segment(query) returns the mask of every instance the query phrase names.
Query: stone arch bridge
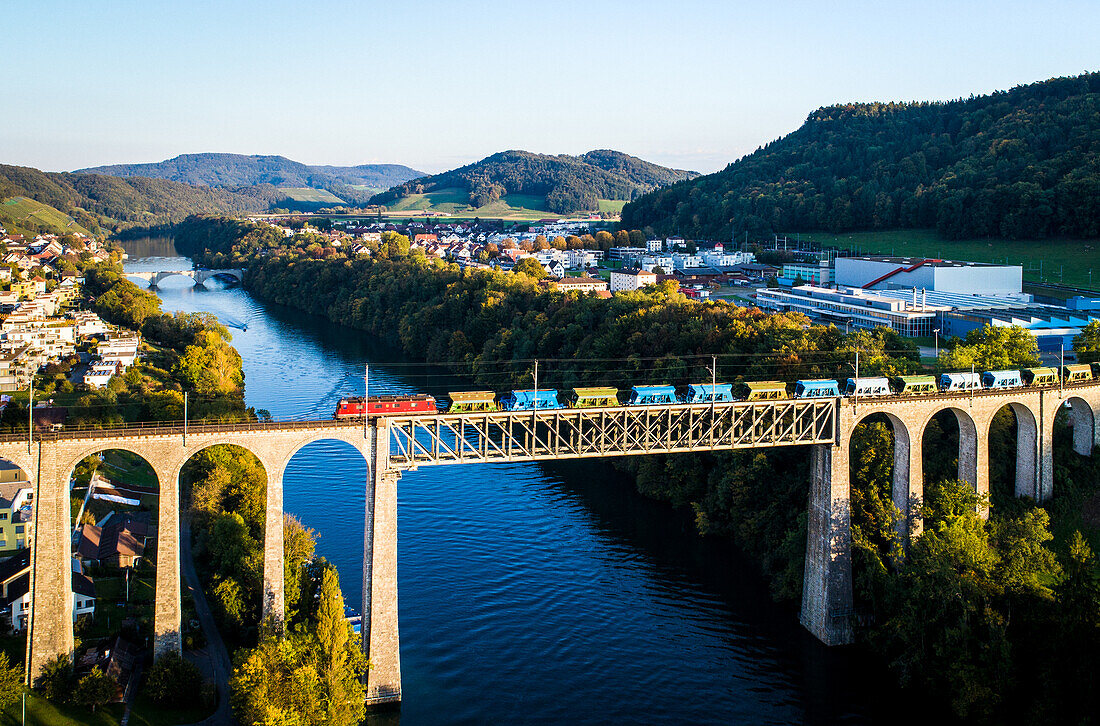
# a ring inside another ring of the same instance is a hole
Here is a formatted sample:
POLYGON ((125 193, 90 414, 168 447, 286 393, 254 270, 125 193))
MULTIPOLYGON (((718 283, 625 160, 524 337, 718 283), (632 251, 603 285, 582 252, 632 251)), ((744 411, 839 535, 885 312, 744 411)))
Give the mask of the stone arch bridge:
POLYGON ((363 645, 372 662, 367 683, 369 704, 401 701, 397 597, 397 482, 401 471, 421 466, 710 451, 804 445, 812 447, 805 576, 801 621, 818 639, 830 645, 850 642, 852 594, 848 482, 850 439, 857 425, 873 413, 887 416, 895 435, 894 500, 905 516, 899 525, 908 537, 920 532, 919 505, 923 495, 921 444, 924 431, 935 414, 950 410, 959 422, 959 475, 984 493, 989 487, 987 434, 994 415, 1007 405, 1018 420, 1016 493, 1042 500, 1053 495, 1053 424, 1059 409, 1068 406, 1074 431, 1074 450, 1087 456, 1099 438, 1100 385, 1090 385, 912 397, 802 399, 783 401, 380 417, 365 421, 256 422, 235 424, 127 424, 120 428, 72 429, 34 435, 0 434, 0 455, 23 469, 34 483, 35 523, 31 581, 32 602, 28 640, 28 678, 35 677, 53 656, 73 654, 69 481, 76 464, 85 457, 111 449, 127 450, 151 464, 160 485, 153 650, 159 654, 181 648, 180 515, 180 471, 189 458, 211 445, 228 444, 242 447, 257 456, 267 475, 263 606, 265 617, 283 617, 282 478, 288 462, 303 446, 324 439, 342 440, 360 451, 368 463, 364 518, 363 645))
POLYGON ((150 289, 156 289, 162 280, 175 276, 181 276, 193 279, 196 285, 204 285, 207 280, 218 278, 225 280, 233 280, 239 284, 243 282, 243 269, 216 269, 212 270, 202 269, 192 269, 194 270, 146 272, 126 272, 125 276, 142 279, 148 281, 150 289))

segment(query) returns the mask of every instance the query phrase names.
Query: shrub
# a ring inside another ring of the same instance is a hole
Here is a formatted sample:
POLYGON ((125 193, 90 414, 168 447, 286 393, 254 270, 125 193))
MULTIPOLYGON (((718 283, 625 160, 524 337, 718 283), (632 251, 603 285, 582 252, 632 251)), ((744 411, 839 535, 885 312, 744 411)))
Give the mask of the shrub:
POLYGON ((178 654, 168 653, 157 660, 149 671, 145 686, 145 694, 154 702, 160 705, 170 707, 181 707, 190 704, 200 692, 202 687, 202 678, 198 668, 178 654))

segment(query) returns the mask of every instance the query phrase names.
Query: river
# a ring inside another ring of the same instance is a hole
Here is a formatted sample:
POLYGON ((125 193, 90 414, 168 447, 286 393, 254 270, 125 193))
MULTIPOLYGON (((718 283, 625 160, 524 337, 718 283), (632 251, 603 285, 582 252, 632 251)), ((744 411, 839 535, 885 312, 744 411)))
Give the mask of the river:
MULTIPOLYGON (((441 724, 766 723, 770 724, 914 722, 929 717, 911 696, 905 699, 862 652, 824 649, 799 626, 794 607, 773 605, 756 570, 728 543, 697 538, 689 517, 640 496, 608 466, 576 462, 569 465, 477 465, 426 468, 403 474, 399 484, 399 589, 403 699, 401 714, 372 719, 411 726, 441 724)), ((448 381, 408 362, 364 334, 291 309, 261 303, 239 287, 195 288, 187 277, 165 279, 159 291, 165 310, 207 311, 230 326, 244 362, 247 404, 281 417, 328 417, 341 396, 363 392, 363 364, 371 365, 371 392, 446 391, 448 381)), ((360 607, 364 461, 346 444, 319 441, 293 457, 284 476, 284 507, 320 534, 318 551, 337 566, 349 605, 360 607)), ((191 269, 190 261, 177 255, 169 239, 126 241, 128 271, 191 269)))

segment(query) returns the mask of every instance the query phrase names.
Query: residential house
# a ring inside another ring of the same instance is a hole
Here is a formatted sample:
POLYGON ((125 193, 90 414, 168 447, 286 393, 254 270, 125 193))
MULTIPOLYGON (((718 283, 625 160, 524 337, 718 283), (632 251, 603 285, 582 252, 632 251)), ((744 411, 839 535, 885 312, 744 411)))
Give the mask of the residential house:
POLYGON ((674 268, 674 258, 670 255, 650 254, 641 258, 640 268, 648 272, 652 272, 655 267, 660 267, 664 273, 671 273, 674 268))
POLYGON ((622 270, 612 270, 610 277, 610 292, 614 292, 638 290, 648 285, 656 284, 657 278, 656 274, 639 269, 624 269, 622 270))
POLYGON ((563 263, 559 261, 548 263, 543 265, 544 268, 550 276, 561 278, 565 276, 565 267, 563 263))
POLYGON ((33 487, 26 474, 20 469, 10 462, 0 461, 0 557, 9 556, 29 547, 33 542, 33 487))
MULTIPOLYGON (((10 630, 21 631, 26 629, 30 613, 30 550, 26 549, 0 563, 0 617, 10 630)), ((84 615, 94 615, 96 598, 95 584, 91 578, 83 574, 78 564, 74 563, 71 579, 73 598, 73 621, 84 615)))
POLYGON ((21 389, 27 386, 31 375, 38 367, 28 344, 18 344, 0 350, 0 390, 8 391, 21 389))
POLYGON ((81 525, 75 556, 85 563, 110 565, 120 567, 133 567, 144 557, 150 534, 148 520, 148 512, 142 513, 128 513, 118 517, 112 516, 104 520, 105 525, 101 526, 87 524, 81 525))
POLYGON ((585 293, 603 291, 608 290, 608 282, 599 279, 588 277, 567 277, 559 279, 547 281, 550 289, 564 292, 576 292, 585 293))

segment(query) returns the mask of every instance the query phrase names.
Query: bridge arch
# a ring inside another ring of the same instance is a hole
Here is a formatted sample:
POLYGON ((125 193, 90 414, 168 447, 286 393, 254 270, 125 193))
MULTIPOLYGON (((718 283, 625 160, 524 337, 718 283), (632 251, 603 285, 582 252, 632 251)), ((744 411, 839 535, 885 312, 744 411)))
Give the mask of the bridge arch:
MULTIPOLYGON (((167 624, 159 600, 176 592, 169 581, 177 575, 178 563, 165 555, 161 540, 173 540, 172 533, 163 527, 163 513, 175 511, 172 485, 166 485, 163 471, 158 471, 154 458, 140 447, 112 444, 83 451, 82 458, 67 461, 63 468, 61 500, 66 504, 64 521, 67 547, 62 551, 73 558, 71 582, 67 583, 68 603, 77 637, 88 622, 120 624, 127 617, 135 619, 144 642, 155 642, 154 648, 164 646, 158 635, 171 631, 178 640, 180 636, 178 624, 167 624), (122 597, 123 591, 128 593, 125 604, 122 597)), ((67 557, 64 569, 69 570, 67 557)))
POLYGON ((924 419, 919 428, 922 441, 933 419, 947 411, 951 412, 958 427, 958 478, 971 484, 980 494, 988 491, 988 478, 979 466, 980 451, 978 445, 978 434, 979 428, 970 412, 956 406, 946 406, 931 413, 924 419))
POLYGON ((921 530, 919 510, 923 491, 921 474, 913 465, 914 446, 919 452, 919 442, 915 442, 909 426, 903 419, 892 412, 870 409, 855 416, 849 437, 849 461, 845 464, 851 468, 852 449, 851 440, 860 425, 870 423, 877 417, 884 418, 890 426, 893 439, 893 459, 891 479, 891 500, 901 515, 897 523, 897 530, 903 544, 921 530))
POLYGON ((1073 450, 1083 456, 1090 456, 1096 439, 1096 433, 1095 429, 1097 413, 1085 399, 1078 396, 1069 396, 1065 402, 1069 407, 1069 422, 1073 429, 1073 450))
MULTIPOLYGON (((990 481, 996 462, 996 437, 999 417, 1003 411, 1010 411, 1013 417, 1015 429, 1015 442, 1014 459, 1010 454, 1007 458, 1014 463, 1014 472, 1012 478, 1013 494, 1018 497, 1028 496, 1038 500, 1038 482, 1039 428, 1037 419, 1031 407, 1019 401, 1008 401, 990 415, 983 432, 986 439, 987 459, 990 463, 990 481)), ((994 491, 989 494, 994 498, 994 491)))
POLYGON ((186 483, 189 496, 182 496, 194 516, 189 520, 201 527, 204 522, 210 525, 227 513, 237 514, 239 520, 226 520, 220 524, 236 534, 246 551, 263 553, 264 569, 254 577, 249 566, 231 567, 217 574, 221 581, 230 585, 207 592, 207 599, 235 629, 243 632, 270 615, 282 618, 282 578, 271 577, 267 553, 270 548, 275 558, 282 558, 282 508, 272 512, 271 491, 278 486, 277 474, 274 480, 268 464, 250 448, 218 437, 190 447, 178 470, 182 488, 186 483), (269 541, 273 533, 276 537, 274 544, 269 541))
POLYGON ((287 465, 300 453, 306 448, 313 444, 323 441, 339 442, 353 448, 366 462, 367 458, 362 446, 364 442, 362 433, 357 431, 351 436, 346 435, 346 430, 338 430, 326 431, 325 430, 313 432, 297 441, 288 448, 279 465, 279 472, 285 472, 287 465))

